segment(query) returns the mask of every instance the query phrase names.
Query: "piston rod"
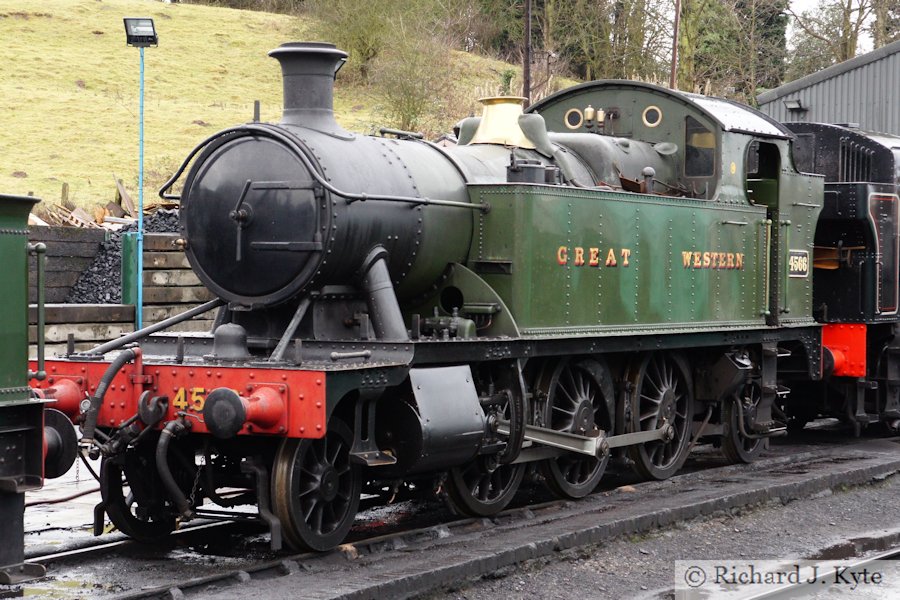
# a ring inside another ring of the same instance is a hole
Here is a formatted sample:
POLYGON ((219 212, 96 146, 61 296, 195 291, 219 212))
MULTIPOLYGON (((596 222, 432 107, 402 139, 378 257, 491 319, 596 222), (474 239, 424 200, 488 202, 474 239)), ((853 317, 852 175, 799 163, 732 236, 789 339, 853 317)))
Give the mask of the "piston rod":
MULTIPOLYGON (((623 434, 606 437, 603 431, 598 431, 596 435, 586 436, 529 425, 525 425, 524 440, 589 456, 602 457, 612 448, 629 446, 654 441, 670 439, 674 436, 674 428, 670 425, 665 425, 653 430, 623 434)), ((509 421, 499 420, 497 433, 504 435, 509 435, 509 421)))

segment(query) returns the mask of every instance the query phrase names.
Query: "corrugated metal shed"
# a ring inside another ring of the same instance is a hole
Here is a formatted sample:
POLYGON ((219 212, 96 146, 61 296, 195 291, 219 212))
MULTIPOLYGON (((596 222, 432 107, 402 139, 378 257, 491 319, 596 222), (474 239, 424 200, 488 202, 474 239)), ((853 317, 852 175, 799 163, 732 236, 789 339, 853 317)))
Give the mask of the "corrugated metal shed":
POLYGON ((896 41, 875 51, 865 54, 786 84, 757 96, 759 110, 782 122, 795 121, 841 123, 856 123, 863 129, 900 135, 900 41, 896 41), (795 110, 789 110, 788 106, 794 106, 795 110))

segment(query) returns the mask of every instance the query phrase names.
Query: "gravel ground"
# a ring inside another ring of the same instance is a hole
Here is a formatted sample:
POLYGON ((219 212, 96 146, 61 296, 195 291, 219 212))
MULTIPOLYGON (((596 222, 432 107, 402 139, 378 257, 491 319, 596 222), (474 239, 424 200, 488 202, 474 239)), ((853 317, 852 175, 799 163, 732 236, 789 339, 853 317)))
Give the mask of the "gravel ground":
POLYGON ((419 600, 457 599, 462 600, 501 600, 641 598, 646 599, 673 598, 674 560, 738 559, 749 560, 813 558, 822 550, 852 539, 883 534, 899 526, 897 516, 900 512, 900 478, 894 477, 878 485, 860 487, 834 493, 826 492, 814 498, 793 502, 785 506, 774 504, 693 521, 647 535, 622 537, 601 545, 561 553, 551 559, 534 561, 452 589, 420 596, 419 600))

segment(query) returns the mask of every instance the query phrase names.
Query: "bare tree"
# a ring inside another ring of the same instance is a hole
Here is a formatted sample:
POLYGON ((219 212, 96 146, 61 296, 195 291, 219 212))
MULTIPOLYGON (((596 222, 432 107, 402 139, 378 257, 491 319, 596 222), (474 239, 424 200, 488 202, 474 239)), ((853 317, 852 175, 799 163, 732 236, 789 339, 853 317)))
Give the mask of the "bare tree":
POLYGON ((900 39, 900 4, 895 0, 872 0, 873 4, 873 12, 874 18, 871 29, 874 49, 879 48, 900 39))
MULTIPOLYGON (((798 16, 793 10, 787 9, 808 41, 817 40, 816 47, 827 51, 831 64, 842 62, 856 56, 860 34, 864 31, 867 21, 872 13, 874 0, 821 0, 815 11, 807 11, 798 16)), ((795 46, 799 45, 796 41, 795 46)))

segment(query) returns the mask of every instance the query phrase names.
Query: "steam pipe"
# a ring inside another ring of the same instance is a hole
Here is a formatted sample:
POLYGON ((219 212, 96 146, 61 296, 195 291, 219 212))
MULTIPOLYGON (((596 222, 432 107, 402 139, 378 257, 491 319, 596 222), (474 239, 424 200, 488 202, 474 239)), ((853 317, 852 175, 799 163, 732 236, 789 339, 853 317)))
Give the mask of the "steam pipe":
POLYGON ((360 273, 361 287, 365 290, 367 303, 371 320, 378 340, 397 341, 408 341, 409 338, 387 267, 386 260, 388 253, 384 247, 376 246, 369 253, 363 263, 360 273))
POLYGON ((217 298, 182 313, 169 318, 112 341, 99 345, 84 353, 88 355, 101 355, 136 341, 158 331, 159 331, 225 304, 224 300, 217 298))

